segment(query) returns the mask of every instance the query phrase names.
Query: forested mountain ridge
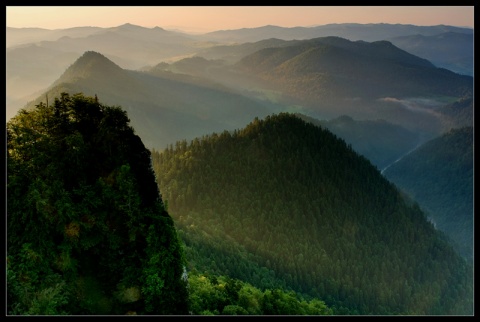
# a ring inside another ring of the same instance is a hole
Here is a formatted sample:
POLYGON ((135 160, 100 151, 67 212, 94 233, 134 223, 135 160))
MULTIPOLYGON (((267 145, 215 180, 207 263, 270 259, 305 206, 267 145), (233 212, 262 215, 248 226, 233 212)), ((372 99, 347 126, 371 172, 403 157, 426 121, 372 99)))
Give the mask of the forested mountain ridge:
POLYGON ((210 135, 190 142, 183 141, 163 151, 152 153, 153 165, 162 195, 186 244, 190 264, 202 271, 242 272, 243 276, 232 276, 246 281, 253 280, 258 273, 235 267, 243 264, 222 251, 217 239, 225 245, 244 249, 265 273, 260 284, 276 283, 274 279, 282 280, 295 291, 321 298, 339 314, 448 314, 472 314, 472 269, 434 228, 419 207, 408 205, 395 187, 388 181, 365 159, 328 131, 305 122, 289 114, 281 114, 261 120, 257 119, 241 130, 210 135), (201 248, 198 243, 211 246, 201 248))
POLYGON ((245 57, 236 64, 237 67, 255 74, 266 81, 276 83, 290 95, 297 97, 307 94, 311 101, 327 99, 334 97, 353 98, 369 98, 417 96, 444 95, 460 97, 472 94, 473 81, 471 77, 462 76, 443 69, 436 68, 429 62, 406 52, 386 41, 381 41, 369 43, 360 41, 352 42, 345 39, 333 37, 327 37, 302 41, 292 46, 277 48, 267 48, 245 57), (291 83, 297 83, 294 88, 291 83))
MULTIPOLYGON (((436 66, 446 68, 458 73, 473 76, 473 29, 441 25, 437 26, 420 26, 396 24, 360 24, 346 23, 344 24, 329 24, 320 26, 284 28, 277 26, 265 26, 257 28, 247 28, 235 30, 227 30, 212 32, 202 36, 219 41, 228 41, 232 44, 245 43, 258 43, 266 39, 274 38, 285 41, 310 39, 331 36, 344 38, 353 41, 360 40, 370 42, 385 40, 390 41, 396 46, 411 53, 433 62, 436 66)), ((208 48, 197 54, 227 52, 228 46, 218 47, 221 51, 216 48, 208 48)), ((241 46, 229 45, 232 50, 235 46, 241 52, 241 46)))
POLYGON ((130 311, 140 314, 188 314, 188 293, 183 250, 172 219, 166 210, 158 189, 150 158, 151 154, 130 126, 126 112, 119 108, 101 104, 96 98, 64 93, 48 106, 42 103, 32 110, 22 110, 7 123, 7 314, 12 315, 86 315, 125 314, 130 311))
POLYGON ((473 260, 474 197, 473 193, 474 173, 474 156, 473 127, 463 127, 465 128, 454 129, 426 143, 385 170, 384 174, 387 178, 409 194, 412 198, 420 203, 438 229, 444 231, 453 241, 459 252, 469 260, 473 260))

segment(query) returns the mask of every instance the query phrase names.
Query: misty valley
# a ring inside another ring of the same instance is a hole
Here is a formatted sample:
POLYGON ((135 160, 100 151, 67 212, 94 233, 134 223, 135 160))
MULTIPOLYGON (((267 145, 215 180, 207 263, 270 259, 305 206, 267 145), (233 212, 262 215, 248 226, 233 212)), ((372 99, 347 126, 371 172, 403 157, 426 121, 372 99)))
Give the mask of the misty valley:
POLYGON ((55 30, 7 27, 6 73, 7 235, 7 315, 473 315, 473 179, 473 28, 378 24, 342 24, 288 28, 272 26, 217 31, 198 35, 128 24, 110 28, 82 27, 55 30))

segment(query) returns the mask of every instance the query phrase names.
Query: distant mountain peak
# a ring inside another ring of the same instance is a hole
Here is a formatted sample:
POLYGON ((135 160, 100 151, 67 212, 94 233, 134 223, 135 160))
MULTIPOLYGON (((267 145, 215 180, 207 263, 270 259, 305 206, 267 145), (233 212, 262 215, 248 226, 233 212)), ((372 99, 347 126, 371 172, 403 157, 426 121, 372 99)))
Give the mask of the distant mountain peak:
POLYGON ((121 69, 121 68, 110 60, 105 56, 98 52, 94 51, 86 51, 76 62, 75 64, 88 63, 104 63, 118 68, 121 69))
POLYGON ((136 25, 134 25, 130 23, 126 23, 122 25, 121 25, 115 28, 122 29, 134 29, 132 30, 140 29, 144 29, 146 28, 136 25))
POLYGON ((55 83, 58 84, 58 83, 69 82, 73 79, 78 78, 85 78, 93 74, 102 74, 102 77, 109 75, 111 76, 116 75, 124 70, 106 57, 100 53, 93 51, 86 51, 83 55, 78 58, 64 73, 55 83))

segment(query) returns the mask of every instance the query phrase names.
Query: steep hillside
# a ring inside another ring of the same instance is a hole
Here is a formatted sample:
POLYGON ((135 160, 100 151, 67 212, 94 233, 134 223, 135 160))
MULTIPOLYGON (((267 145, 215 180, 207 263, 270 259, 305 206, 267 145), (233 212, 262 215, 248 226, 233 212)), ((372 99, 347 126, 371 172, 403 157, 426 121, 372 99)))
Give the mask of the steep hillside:
POLYGON ((445 232, 455 243, 456 247, 462 255, 473 261, 473 223, 474 219, 473 206, 473 150, 474 146, 473 139, 473 126, 459 129, 455 129, 438 138, 431 140, 384 171, 384 175, 406 192, 421 205, 438 229, 445 232))
POLYGON ((183 141, 163 151, 152 153, 153 165, 163 197, 187 245, 187 257, 192 268, 215 271, 258 284, 257 276, 262 275, 261 285, 275 285, 280 279, 285 286, 299 292, 320 298, 341 314, 472 314, 472 270, 437 231, 417 206, 409 206, 395 187, 380 174, 378 170, 330 132, 289 114, 279 114, 262 120, 256 119, 245 128, 229 133, 214 134, 189 142, 183 141), (260 270, 252 270, 239 257, 248 258, 260 266, 260 270))
POLYGON ((7 272, 7 314, 12 315, 123 315, 130 311, 140 314, 188 314, 188 291, 185 276, 186 264, 181 243, 177 236, 173 220, 167 212, 159 193, 148 150, 129 124, 126 112, 120 108, 102 104, 96 98, 79 95, 70 96, 64 93, 49 105, 41 104, 29 111, 23 110, 7 123, 7 272))
POLYGON ((169 144, 181 139, 189 139, 216 131, 231 130, 243 126, 256 116, 262 117, 268 114, 272 105, 248 98, 211 81, 204 81, 187 76, 179 77, 171 73, 163 73, 159 74, 124 70, 101 54, 89 51, 85 53, 70 66, 45 94, 41 95, 34 101, 29 103, 29 108, 47 99, 45 97, 54 97, 65 91, 71 94, 80 92, 92 96, 96 95, 107 104, 120 105, 128 112, 134 127, 142 139, 149 148, 163 149, 169 144))

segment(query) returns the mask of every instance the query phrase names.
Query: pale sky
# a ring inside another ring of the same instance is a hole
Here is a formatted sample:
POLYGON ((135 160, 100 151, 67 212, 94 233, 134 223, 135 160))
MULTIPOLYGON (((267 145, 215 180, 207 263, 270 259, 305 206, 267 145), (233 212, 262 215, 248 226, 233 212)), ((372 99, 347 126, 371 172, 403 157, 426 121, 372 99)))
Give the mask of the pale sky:
POLYGON ((127 23, 150 28, 157 26, 166 29, 178 29, 187 32, 208 32, 218 30, 261 27, 267 25, 286 27, 322 25, 333 23, 376 23, 411 24, 424 26, 442 24, 463 27, 474 27, 474 6, 6 6, 6 26, 19 28, 32 27, 51 29, 60 29, 83 26, 106 27, 114 27, 127 23))

